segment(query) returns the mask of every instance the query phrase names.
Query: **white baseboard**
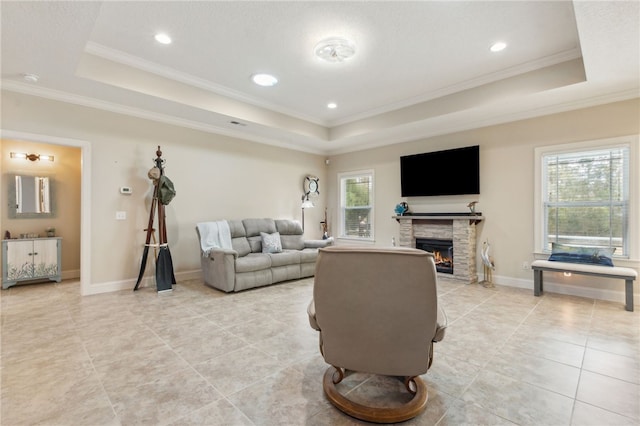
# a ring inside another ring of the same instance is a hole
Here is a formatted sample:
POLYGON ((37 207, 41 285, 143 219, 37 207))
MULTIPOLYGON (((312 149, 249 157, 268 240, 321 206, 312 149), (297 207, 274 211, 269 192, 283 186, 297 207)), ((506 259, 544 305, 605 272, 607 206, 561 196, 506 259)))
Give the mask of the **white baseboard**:
POLYGON ((80 269, 76 269, 78 270, 70 270, 62 271, 61 274, 61 278, 64 280, 72 280, 79 279, 81 275, 80 273, 80 269))
MULTIPOLYGON (((571 285, 552 281, 545 278, 544 285, 544 291, 549 292, 621 303, 625 303, 624 281, 620 280, 620 290, 600 289, 591 287, 571 285)), ((133 279, 93 284, 87 285, 88 291, 82 295, 87 295, 127 290, 133 290, 137 279, 133 279)), ((530 290, 533 295, 533 279, 526 279, 493 275, 493 282, 497 285, 499 285, 530 290)), ((198 270, 179 272, 175 273, 177 282, 183 280, 202 279, 202 272, 199 268, 198 270)), ((152 274, 143 278, 140 287, 155 287, 155 278, 152 274)), ((640 291, 636 291, 634 295, 634 304, 640 307, 640 291)), ((64 279, 66 273, 72 273, 75 271, 67 271, 62 273, 64 279)), ((482 281, 483 277, 478 273, 478 282, 482 281)))
MULTIPOLYGON (((503 276, 499 276, 493 275, 493 280, 494 284, 525 289, 530 289, 533 293, 533 280, 503 276)), ((482 281, 482 278, 479 273, 479 280, 482 281)))
MULTIPOLYGON (((618 280, 620 285, 620 290, 602 289, 556 282, 549 280, 545 275, 543 291, 546 292, 562 294, 588 298, 608 301, 621 303, 625 303, 625 284, 623 279, 618 280)), ((532 294, 534 285, 533 280, 502 276, 495 276, 494 274, 493 279, 494 284, 531 290, 532 294)), ((640 291, 634 291, 634 304, 640 306, 640 291)), ((637 290, 637 284, 635 284, 634 290, 637 290)), ((479 275, 479 281, 483 277, 479 275)))
MULTIPOLYGON (((83 296, 104 293, 126 290, 130 290, 133 291, 137 278, 124 280, 100 283, 86 285, 87 291, 82 294, 83 296)), ((197 279, 202 277, 202 270, 195 270, 191 271, 187 271, 174 273, 178 282, 178 286, 180 281, 185 280, 197 279)), ((155 275, 148 275, 143 277, 139 288, 151 287, 155 287, 155 275)))

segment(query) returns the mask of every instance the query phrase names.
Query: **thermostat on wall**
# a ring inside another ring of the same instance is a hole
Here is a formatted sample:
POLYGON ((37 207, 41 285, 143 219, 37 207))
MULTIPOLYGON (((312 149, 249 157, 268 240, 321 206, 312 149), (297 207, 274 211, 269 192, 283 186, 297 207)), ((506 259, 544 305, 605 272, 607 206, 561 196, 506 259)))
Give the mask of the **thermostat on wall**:
POLYGON ((132 189, 129 187, 121 187, 120 189, 120 193, 122 194, 131 195, 132 193, 132 189))

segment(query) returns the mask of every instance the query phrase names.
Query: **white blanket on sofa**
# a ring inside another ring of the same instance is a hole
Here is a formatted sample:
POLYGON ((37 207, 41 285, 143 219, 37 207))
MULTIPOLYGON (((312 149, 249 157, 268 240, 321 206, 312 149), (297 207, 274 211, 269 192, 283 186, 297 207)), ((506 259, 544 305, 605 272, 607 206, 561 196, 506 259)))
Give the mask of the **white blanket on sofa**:
POLYGON ((232 249, 230 229, 227 221, 223 220, 221 221, 197 223, 197 227, 200 235, 201 248, 204 256, 208 256, 211 249, 215 248, 232 249))

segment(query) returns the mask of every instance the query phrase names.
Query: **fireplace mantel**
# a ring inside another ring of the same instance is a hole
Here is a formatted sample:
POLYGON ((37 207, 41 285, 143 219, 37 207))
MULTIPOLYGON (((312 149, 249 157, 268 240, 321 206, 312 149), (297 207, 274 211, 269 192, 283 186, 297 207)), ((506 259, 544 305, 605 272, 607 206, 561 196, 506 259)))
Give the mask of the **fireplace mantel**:
POLYGON ((400 224, 399 243, 400 247, 416 247, 416 238, 450 239, 453 243, 454 257, 453 274, 444 274, 449 277, 471 283, 477 282, 476 257, 476 225, 485 218, 479 212, 474 214, 470 213, 411 213, 400 216, 392 216, 400 224))
POLYGON ((409 213, 409 214, 398 216, 391 217, 395 219, 399 222, 402 220, 445 220, 449 221, 454 220, 469 220, 471 223, 476 224, 484 219, 481 213, 471 214, 473 213, 409 213))

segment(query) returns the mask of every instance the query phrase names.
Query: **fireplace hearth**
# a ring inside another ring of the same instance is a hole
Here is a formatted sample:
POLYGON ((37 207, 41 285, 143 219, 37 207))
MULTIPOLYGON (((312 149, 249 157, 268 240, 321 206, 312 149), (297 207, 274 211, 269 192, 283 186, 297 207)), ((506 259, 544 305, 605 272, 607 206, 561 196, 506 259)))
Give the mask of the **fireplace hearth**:
POLYGON ((416 238, 416 248, 429 252, 434 254, 436 267, 437 272, 452 274, 454 273, 454 264, 453 241, 450 239, 442 239, 416 238))

